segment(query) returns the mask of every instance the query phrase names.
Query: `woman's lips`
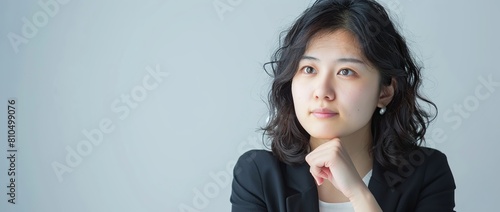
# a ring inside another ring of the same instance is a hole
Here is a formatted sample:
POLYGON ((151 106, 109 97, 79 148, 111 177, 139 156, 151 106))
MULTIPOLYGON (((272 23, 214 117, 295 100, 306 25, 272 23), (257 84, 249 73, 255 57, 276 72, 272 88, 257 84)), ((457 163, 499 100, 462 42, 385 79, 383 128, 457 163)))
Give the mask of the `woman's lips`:
POLYGON ((324 108, 320 108, 312 111, 312 113, 315 117, 320 118, 328 118, 333 117, 339 114, 337 113, 332 110, 324 108))

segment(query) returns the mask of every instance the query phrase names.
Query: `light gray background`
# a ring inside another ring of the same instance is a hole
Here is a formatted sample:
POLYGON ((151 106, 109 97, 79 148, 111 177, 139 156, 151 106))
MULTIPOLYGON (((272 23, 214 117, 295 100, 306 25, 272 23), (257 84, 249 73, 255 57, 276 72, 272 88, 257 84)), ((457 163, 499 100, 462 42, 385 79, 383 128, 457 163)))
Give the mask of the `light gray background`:
MULTIPOLYGON (((1 1, 0 6, 0 109, 0 133, 2 140, 0 147, 0 211, 230 211, 230 171, 237 157, 246 150, 260 147, 260 133, 255 131, 267 118, 265 100, 270 80, 261 68, 277 46, 278 36, 312 2, 308 1, 263 0, 129 1, 71 1, 58 3, 59 9, 42 24, 35 35, 19 46, 17 53, 8 38, 10 32, 22 36, 23 18, 30 20, 46 13, 40 4, 50 0, 33 1, 1 1), (18 141, 16 205, 7 204, 6 113, 7 98, 17 98, 18 141), (97 129, 101 120, 111 120, 113 132, 103 133, 103 142, 93 146, 77 165, 59 181, 52 167, 53 162, 66 164, 67 148, 77 149, 87 139, 81 131, 97 129), (144 77, 149 75, 148 67, 169 74, 142 98, 126 117, 111 108, 122 96, 141 91, 144 77), (227 11, 217 12, 213 3, 226 7, 227 11)), ((446 153, 457 183, 456 200, 458 211, 492 211, 497 208, 498 190, 499 132, 500 74, 498 69, 499 29, 496 21, 500 19, 499 2, 491 0, 473 1, 383 0, 415 53, 425 66, 424 92, 438 105, 440 112, 429 133, 429 145, 446 153), (481 87, 489 76, 496 84, 489 90, 481 87), (465 104, 469 110, 460 115, 454 111, 456 106, 465 104)))

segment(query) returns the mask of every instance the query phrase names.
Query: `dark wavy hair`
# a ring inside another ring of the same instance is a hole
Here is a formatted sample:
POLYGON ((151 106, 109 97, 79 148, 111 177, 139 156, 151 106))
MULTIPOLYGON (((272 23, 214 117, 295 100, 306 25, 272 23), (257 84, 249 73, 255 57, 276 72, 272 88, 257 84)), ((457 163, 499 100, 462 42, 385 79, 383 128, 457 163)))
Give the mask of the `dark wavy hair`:
POLYGON ((435 104, 421 95, 418 90, 421 83, 421 68, 416 63, 410 52, 405 40, 396 29, 384 8, 378 3, 372 0, 318 0, 303 13, 288 30, 284 31, 280 37, 280 46, 273 55, 270 62, 264 63, 264 68, 269 75, 273 77, 272 86, 268 96, 270 119, 265 127, 261 128, 263 136, 267 135, 271 145, 272 152, 282 161, 288 164, 299 164, 305 162, 305 157, 309 152, 309 142, 310 136, 300 124, 295 114, 291 90, 292 79, 297 70, 298 64, 306 49, 307 44, 314 35, 320 32, 332 31, 340 29, 347 30, 353 33, 360 44, 361 50, 368 60, 379 72, 381 77, 380 86, 390 85, 392 80, 396 81, 393 99, 387 106, 387 112, 383 115, 379 115, 378 110, 373 111, 371 127, 373 135, 372 155, 384 168, 396 168, 404 155, 418 148, 425 141, 424 135, 429 124, 437 115, 437 108, 435 104), (436 111, 434 115, 424 110, 419 101, 433 107, 436 111))

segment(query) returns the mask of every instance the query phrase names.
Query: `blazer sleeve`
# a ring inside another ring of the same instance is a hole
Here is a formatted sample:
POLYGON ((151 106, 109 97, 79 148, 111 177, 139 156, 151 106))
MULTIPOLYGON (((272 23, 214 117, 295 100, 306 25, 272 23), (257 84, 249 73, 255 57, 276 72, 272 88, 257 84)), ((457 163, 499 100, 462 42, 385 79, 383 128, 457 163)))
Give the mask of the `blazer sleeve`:
POLYGON ((254 159, 258 156, 259 152, 255 150, 251 150, 241 155, 236 164, 234 168, 233 173, 232 192, 230 197, 230 201, 232 204, 232 212, 263 212, 267 211, 266 206, 264 199, 264 194, 262 186, 262 181, 260 176, 258 167, 256 164, 254 159))
POLYGON ((415 212, 416 211, 421 212, 425 212, 440 211, 438 212, 454 211, 455 204, 454 197, 454 193, 456 187, 453 176, 445 155, 437 150, 429 158, 427 169, 425 171, 423 183, 415 212))

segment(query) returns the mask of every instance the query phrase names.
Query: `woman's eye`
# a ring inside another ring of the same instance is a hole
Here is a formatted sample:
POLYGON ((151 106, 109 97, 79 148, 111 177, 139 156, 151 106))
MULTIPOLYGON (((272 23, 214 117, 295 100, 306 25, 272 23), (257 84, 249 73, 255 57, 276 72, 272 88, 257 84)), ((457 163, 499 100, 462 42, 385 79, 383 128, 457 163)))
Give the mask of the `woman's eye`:
POLYGON ((354 71, 353 71, 349 69, 343 69, 338 72, 339 75, 348 76, 354 75, 354 71))
POLYGON ((313 68, 309 66, 305 66, 307 67, 304 67, 304 72, 308 74, 312 74, 316 72, 317 71, 313 68))

